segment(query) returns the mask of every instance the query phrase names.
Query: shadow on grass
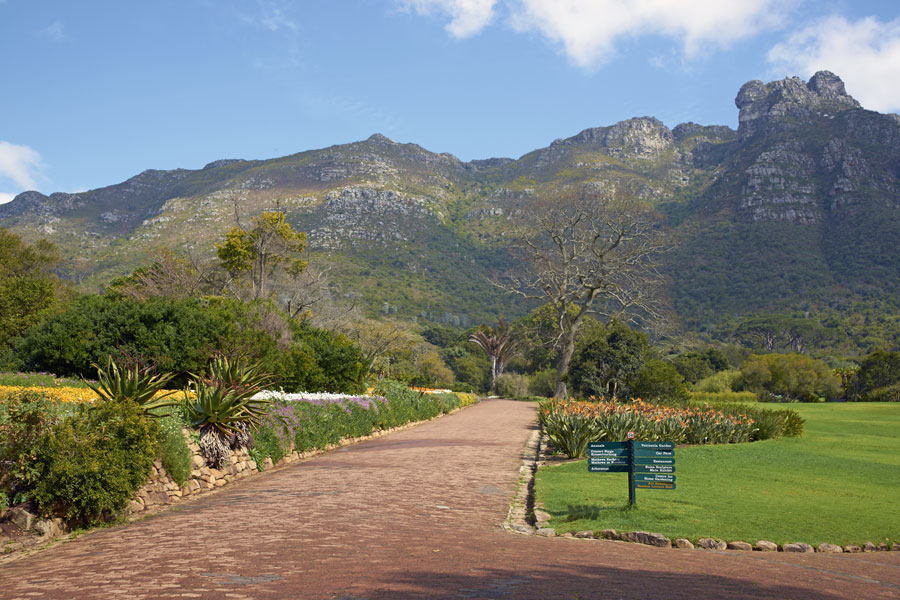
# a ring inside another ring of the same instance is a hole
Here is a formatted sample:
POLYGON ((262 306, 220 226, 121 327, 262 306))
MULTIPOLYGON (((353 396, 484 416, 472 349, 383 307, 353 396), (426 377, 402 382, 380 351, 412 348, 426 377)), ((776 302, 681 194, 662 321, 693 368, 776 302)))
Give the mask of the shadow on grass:
MULTIPOLYGON (((340 598, 362 600, 447 598, 480 600, 485 599, 583 600, 592 599, 664 599, 669 600, 707 598, 739 598, 744 599, 801 598, 805 600, 832 600, 851 597, 864 592, 857 588, 854 593, 849 589, 835 591, 790 585, 748 581, 731 577, 704 573, 666 573, 637 569, 581 567, 560 566, 518 570, 484 568, 467 574, 453 573, 413 572, 385 583, 394 589, 369 592, 359 596, 336 596, 340 598)), ((886 585, 880 592, 895 588, 886 585)), ((548 563, 554 558, 548 555, 548 563)))
POLYGON ((602 515, 617 514, 625 512, 629 509, 629 505, 610 505, 606 506, 588 505, 568 505, 566 515, 557 515, 564 521, 570 522, 580 520, 599 520, 602 515))

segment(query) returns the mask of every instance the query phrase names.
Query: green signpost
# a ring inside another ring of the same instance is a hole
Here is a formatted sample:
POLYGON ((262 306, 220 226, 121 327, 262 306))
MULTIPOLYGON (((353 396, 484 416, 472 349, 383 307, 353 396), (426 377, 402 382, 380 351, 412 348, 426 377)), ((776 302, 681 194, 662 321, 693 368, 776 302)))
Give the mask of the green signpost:
POLYGON ((629 504, 636 505, 636 489, 675 489, 675 475, 674 442, 637 442, 633 440, 634 434, 630 431, 626 442, 592 442, 588 444, 588 472, 628 472, 629 504))

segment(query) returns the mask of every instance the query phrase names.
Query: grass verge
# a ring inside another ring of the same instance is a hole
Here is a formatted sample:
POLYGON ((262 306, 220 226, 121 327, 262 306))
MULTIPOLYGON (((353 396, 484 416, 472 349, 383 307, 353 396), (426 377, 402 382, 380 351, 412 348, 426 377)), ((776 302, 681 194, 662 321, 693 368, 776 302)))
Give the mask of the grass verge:
POLYGON ((627 474, 614 473, 588 473, 584 460, 541 468, 536 475, 535 497, 553 517, 551 524, 558 532, 608 529, 659 532, 671 538, 717 537, 728 540, 823 543, 900 542, 900 512, 895 501, 900 494, 900 404, 842 404, 791 404, 807 421, 803 437, 730 445, 681 447, 676 450, 676 490, 637 490, 637 507, 627 508, 627 474))

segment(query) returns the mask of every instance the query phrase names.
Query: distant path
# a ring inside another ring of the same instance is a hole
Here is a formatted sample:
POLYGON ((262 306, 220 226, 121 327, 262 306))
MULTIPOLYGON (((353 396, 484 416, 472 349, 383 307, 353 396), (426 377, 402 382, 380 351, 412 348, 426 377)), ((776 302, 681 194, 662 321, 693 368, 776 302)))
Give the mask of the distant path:
POLYGON ((526 599, 618 599, 777 598, 781 599, 900 598, 900 552, 847 555, 800 555, 670 550, 617 542, 538 538, 507 533, 499 528, 514 491, 521 454, 535 416, 533 404, 489 400, 448 417, 298 463, 130 525, 96 532, 0 567, 0 598, 177 598, 390 599, 399 598, 526 599))

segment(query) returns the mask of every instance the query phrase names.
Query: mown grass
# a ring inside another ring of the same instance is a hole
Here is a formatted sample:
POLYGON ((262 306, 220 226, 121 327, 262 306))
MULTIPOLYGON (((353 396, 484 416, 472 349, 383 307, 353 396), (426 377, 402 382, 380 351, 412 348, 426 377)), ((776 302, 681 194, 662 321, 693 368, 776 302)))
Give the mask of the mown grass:
POLYGON ((701 536, 753 542, 763 539, 778 543, 799 541, 815 544, 826 542, 841 544, 886 541, 900 543, 900 511, 896 502, 900 494, 900 404, 796 404, 790 405, 807 420, 804 436, 733 445, 681 447, 676 450, 676 490, 637 490, 637 507, 627 508, 627 474, 612 473, 588 473, 584 460, 539 469, 535 484, 536 498, 553 517, 551 524, 558 532, 590 530, 650 531, 697 541, 701 536))

